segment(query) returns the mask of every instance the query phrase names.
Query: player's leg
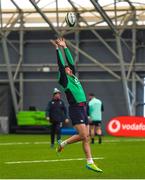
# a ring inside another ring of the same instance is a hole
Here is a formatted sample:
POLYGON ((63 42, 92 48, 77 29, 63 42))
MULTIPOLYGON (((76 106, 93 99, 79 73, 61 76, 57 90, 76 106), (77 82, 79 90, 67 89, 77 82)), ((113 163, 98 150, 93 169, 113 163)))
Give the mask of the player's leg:
MULTIPOLYGON (((79 107, 73 106, 69 106, 69 114, 72 121, 72 123, 74 126, 77 122, 77 124, 81 122, 79 121, 83 118, 80 117, 80 113, 78 109, 79 109, 79 107)), ((81 139, 79 135, 75 135, 71 137, 60 143, 57 148, 57 152, 61 152, 66 145, 69 144, 82 140, 81 139)))
POLYGON ((77 130, 79 134, 80 138, 82 141, 83 149, 85 153, 87 159, 91 159, 92 157, 90 148, 89 139, 89 127, 84 124, 79 124, 75 125, 75 127, 77 130))
MULTIPOLYGON (((82 133, 80 136, 80 133, 76 135, 74 135, 60 143, 58 147, 57 146, 57 151, 60 152, 62 151, 67 144, 71 144, 79 141, 82 141, 83 137, 82 133)), ((79 133, 79 129, 78 131, 77 126, 79 126, 79 125, 82 126, 87 126, 84 124, 81 124, 77 125, 74 126, 79 133)))
POLYGON ((61 152, 67 144, 70 144, 80 141, 81 139, 80 135, 74 135, 69 138, 61 142, 57 142, 59 143, 57 149, 56 150, 57 152, 61 152))
POLYGON ((96 132, 98 136, 98 143, 101 144, 102 142, 102 133, 101 124, 99 122, 98 125, 96 127, 96 132))
POLYGON ((102 172, 102 170, 96 166, 92 158, 91 150, 89 140, 89 125, 81 124, 77 124, 79 125, 75 125, 75 128, 78 130, 80 137, 82 140, 83 149, 86 157, 87 163, 86 167, 91 170, 98 172, 102 172))
POLYGON ((61 125, 62 124, 58 123, 56 125, 56 131, 57 141, 58 143, 61 139, 61 125))
POLYGON ((91 143, 94 144, 95 132, 95 125, 91 124, 93 125, 90 125, 90 133, 91 139, 91 143))
POLYGON ((67 144, 71 144, 77 142, 81 140, 83 143, 83 148, 86 155, 86 158, 89 159, 91 158, 91 154, 89 142, 89 129, 87 125, 87 128, 85 124, 78 124, 73 127, 75 127, 79 134, 77 135, 75 135, 67 139, 60 144, 61 148, 60 146, 60 149, 65 148, 63 147, 67 144))
POLYGON ((71 136, 71 137, 67 139, 67 144, 70 144, 80 141, 81 139, 80 135, 75 135, 71 136))
POLYGON ((60 152, 61 152, 65 145, 67 144, 71 144, 75 142, 77 142, 81 140, 82 141, 83 149, 84 152, 86 157, 87 163, 86 167, 91 170, 98 172, 102 172, 102 170, 96 166, 92 158, 90 146, 89 141, 89 126, 84 124, 78 124, 74 126, 77 130, 79 134, 77 135, 75 135, 62 142, 58 147, 57 151, 60 152))
POLYGON ((84 152, 86 156, 87 162, 87 168, 98 172, 99 172, 103 171, 97 167, 94 163, 92 158, 90 146, 89 139, 89 128, 87 115, 85 109, 85 107, 72 107, 69 112, 71 113, 69 114, 72 121, 72 123, 78 132, 78 135, 75 135, 68 139, 62 142, 58 147, 57 152, 61 152, 65 145, 70 144, 81 140, 82 142, 84 152))
MULTIPOLYGON (((59 146, 58 151, 60 152, 67 144, 71 144, 79 141, 82 141, 82 134, 80 137, 80 134, 76 134, 78 135, 74 135, 67 139, 62 142, 61 143, 59 146)), ((77 125, 75 126, 74 126, 77 130, 79 132, 76 126, 79 126, 77 125)), ((81 123, 81 125, 82 125, 82 124, 81 123)), ((83 123, 83 125, 84 125, 84 124, 83 123)))
POLYGON ((51 142, 51 147, 53 148, 54 147, 55 133, 55 125, 56 124, 52 123, 50 131, 52 132, 50 132, 51 142))

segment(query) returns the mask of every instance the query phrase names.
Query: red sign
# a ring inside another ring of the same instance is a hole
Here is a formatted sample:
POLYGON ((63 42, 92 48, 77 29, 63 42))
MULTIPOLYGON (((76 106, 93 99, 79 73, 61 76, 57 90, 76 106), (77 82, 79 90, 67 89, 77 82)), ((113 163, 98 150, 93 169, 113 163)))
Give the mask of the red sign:
POLYGON ((122 136, 139 137, 145 137, 145 118, 141 116, 120 116, 118 117, 114 117, 116 118, 111 119, 107 125, 107 131, 110 135, 117 136, 122 136))

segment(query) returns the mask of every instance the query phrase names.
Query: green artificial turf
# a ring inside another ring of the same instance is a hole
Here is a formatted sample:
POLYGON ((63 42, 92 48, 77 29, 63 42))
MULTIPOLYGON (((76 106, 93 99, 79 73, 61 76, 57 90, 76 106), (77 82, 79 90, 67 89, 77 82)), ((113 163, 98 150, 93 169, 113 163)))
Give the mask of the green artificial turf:
MULTIPOLYGON (((140 139, 134 138, 123 138, 107 137, 103 137, 103 143, 99 145, 96 141, 95 144, 91 146, 93 157, 97 158, 98 157, 102 159, 94 160, 103 171, 103 173, 97 173, 89 170, 85 168, 86 163, 81 143, 71 144, 73 145, 67 145, 62 154, 58 156, 55 151, 55 149, 50 148, 50 135, 0 135, 0 179, 46 179, 110 179, 136 179, 145 178, 145 139, 141 138, 140 139), (78 161, 78 158, 84 158, 84 159, 78 161), (7 164, 12 162, 18 162, 13 164, 7 164), (70 159, 69 161, 66 159, 70 159)), ((63 136, 63 139, 67 138, 67 136, 63 136)))

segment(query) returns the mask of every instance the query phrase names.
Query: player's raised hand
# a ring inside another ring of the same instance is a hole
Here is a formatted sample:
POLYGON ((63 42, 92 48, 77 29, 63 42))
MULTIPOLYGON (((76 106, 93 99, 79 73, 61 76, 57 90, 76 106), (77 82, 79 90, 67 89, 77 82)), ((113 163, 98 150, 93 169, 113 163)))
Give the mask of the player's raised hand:
POLYGON ((58 38, 56 41, 57 44, 62 47, 64 48, 68 47, 66 45, 65 39, 63 38, 58 38))

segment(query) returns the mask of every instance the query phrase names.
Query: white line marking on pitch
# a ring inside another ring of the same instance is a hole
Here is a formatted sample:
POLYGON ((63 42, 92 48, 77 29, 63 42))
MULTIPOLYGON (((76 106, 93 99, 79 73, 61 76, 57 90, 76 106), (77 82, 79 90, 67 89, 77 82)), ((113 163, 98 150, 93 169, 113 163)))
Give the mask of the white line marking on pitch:
MULTIPOLYGON (((53 162, 57 162, 72 161, 81 161, 86 159, 84 158, 77 158, 73 159, 59 159, 45 160, 41 160, 27 161, 22 161, 8 162, 3 162, 6 164, 23 164, 38 163, 44 163, 53 162)), ((97 159, 97 160, 101 159, 105 159, 102 157, 96 157, 92 159, 97 159)))
POLYGON ((10 142, 4 143, 0 143, 0 145, 24 145, 37 144, 50 144, 50 142, 46 142, 45 141, 41 142, 10 142))
MULTIPOLYGON (((50 144, 50 142, 46 141, 43 141, 39 142, 12 142, 0 143, 0 146, 15 145, 30 145, 35 144, 33 145, 46 144, 50 144)), ((145 140, 145 139, 124 139, 120 140, 118 139, 106 140, 108 139, 105 140, 104 138, 103 142, 106 143, 111 143, 126 142, 144 142, 145 140)), ((80 143, 82 142, 77 142, 80 143)))
POLYGON ((144 142, 145 140, 145 139, 126 139, 118 140, 117 139, 115 140, 116 139, 112 140, 114 139, 110 140, 105 139, 107 140, 103 140, 103 142, 111 143, 112 142, 144 142))

